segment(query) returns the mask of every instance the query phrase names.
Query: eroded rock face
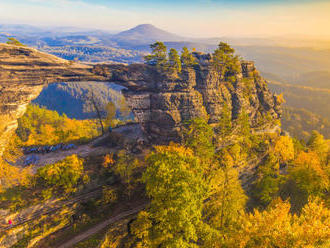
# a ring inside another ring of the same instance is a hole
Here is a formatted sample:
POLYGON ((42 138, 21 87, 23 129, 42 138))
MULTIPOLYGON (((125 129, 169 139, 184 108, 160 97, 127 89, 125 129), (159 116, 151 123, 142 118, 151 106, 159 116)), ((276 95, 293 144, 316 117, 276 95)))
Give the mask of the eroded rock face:
POLYGON ((210 63, 212 55, 195 53, 198 64, 192 68, 185 68, 179 76, 160 72, 155 67, 142 64, 122 65, 110 65, 102 64, 91 66, 74 63, 28 48, 0 44, 0 152, 3 147, 9 135, 17 127, 17 120, 24 112, 28 103, 40 93, 43 85, 54 82, 73 81, 107 81, 119 84, 127 88, 124 93, 136 117, 145 132, 153 142, 176 140, 184 122, 197 117, 209 118, 209 123, 216 126, 220 119, 225 107, 230 110, 232 119, 234 121, 243 110, 249 114, 252 127, 257 128, 270 128, 272 121, 280 118, 281 110, 276 98, 268 89, 267 84, 255 69, 253 62, 240 62, 240 70, 230 81, 214 69, 210 63))
POLYGON ((5 44, 0 44, 0 156, 4 148, 8 139, 12 133, 17 127, 17 119, 21 117, 24 113, 28 104, 39 95, 44 85, 51 82, 99 80, 104 78, 91 73, 91 66, 77 64, 43 53, 31 48, 14 46, 5 44))
POLYGON ((98 65, 92 70, 97 74, 102 75, 110 81, 119 83, 129 88, 124 93, 137 119, 141 124, 144 130, 153 141, 167 141, 180 139, 178 133, 182 128, 184 122, 197 117, 209 118, 209 123, 215 127, 221 118, 225 106, 231 113, 231 117, 233 121, 238 118, 239 114, 244 110, 249 116, 252 127, 256 129, 272 128, 274 121, 280 118, 281 112, 280 104, 277 99, 269 90, 266 82, 259 74, 255 67, 253 62, 246 61, 240 62, 240 71, 230 81, 214 69, 211 63, 212 55, 195 53, 198 64, 192 68, 184 69, 180 75, 172 75, 158 71, 155 67, 139 64, 127 66, 119 65, 98 65))

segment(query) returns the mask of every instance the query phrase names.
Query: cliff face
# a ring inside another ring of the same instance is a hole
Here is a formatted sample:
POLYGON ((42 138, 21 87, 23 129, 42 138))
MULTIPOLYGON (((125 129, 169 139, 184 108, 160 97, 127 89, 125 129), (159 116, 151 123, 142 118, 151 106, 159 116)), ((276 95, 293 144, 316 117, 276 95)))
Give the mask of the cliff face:
POLYGON ((31 100, 38 96, 45 84, 53 82, 90 80, 101 80, 101 78, 91 73, 91 67, 74 63, 71 63, 67 61, 48 54, 42 53, 34 49, 3 44, 0 44, 0 155, 8 139, 17 126, 17 119, 22 116, 31 100))
POLYGON ((277 99, 269 90, 265 81, 259 74, 255 67, 253 62, 240 62, 239 66, 240 70, 230 81, 226 77, 215 70, 211 64, 211 54, 194 54, 199 63, 193 68, 184 69, 178 76, 160 72, 154 67, 142 64, 126 66, 116 65, 98 65, 92 71, 128 88, 124 93, 136 117, 151 140, 160 141, 176 140, 184 122, 197 117, 209 117, 209 123, 215 127, 220 120, 225 108, 230 112, 233 121, 238 118, 239 114, 243 111, 249 115, 252 128, 256 129, 270 129, 274 127, 274 120, 280 119, 281 111, 280 104, 277 99))
POLYGON ((155 67, 142 64, 122 65, 107 65, 103 64, 92 66, 83 65, 69 62, 33 49, 0 44, 0 153, 9 135, 17 127, 17 120, 24 112, 27 104, 38 95, 45 84, 54 82, 73 81, 105 81, 114 82, 128 88, 124 93, 138 121, 151 140, 158 142, 163 141, 176 140, 184 122, 193 118, 209 116, 209 123, 216 126, 220 119, 225 107, 231 112, 231 117, 234 121, 243 110, 249 114, 252 127, 261 129, 271 127, 273 120, 279 119, 281 112, 280 105, 268 88, 266 83, 255 69, 253 62, 240 62, 239 71, 230 81, 223 75, 214 70, 210 63, 211 55, 194 53, 198 64, 192 68, 185 69, 178 76, 158 71, 155 67))

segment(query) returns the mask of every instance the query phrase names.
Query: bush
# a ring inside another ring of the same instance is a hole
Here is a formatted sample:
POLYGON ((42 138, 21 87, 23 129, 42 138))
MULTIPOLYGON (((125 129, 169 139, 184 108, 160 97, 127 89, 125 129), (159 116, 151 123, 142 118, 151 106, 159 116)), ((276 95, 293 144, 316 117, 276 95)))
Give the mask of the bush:
POLYGON ((37 173, 37 176, 40 180, 42 184, 50 187, 59 188, 66 192, 70 192, 74 191, 74 188, 77 184, 80 178, 82 177, 84 169, 83 166, 83 160, 78 158, 77 155, 71 155, 62 160, 58 162, 53 164, 49 164, 39 169, 37 173))

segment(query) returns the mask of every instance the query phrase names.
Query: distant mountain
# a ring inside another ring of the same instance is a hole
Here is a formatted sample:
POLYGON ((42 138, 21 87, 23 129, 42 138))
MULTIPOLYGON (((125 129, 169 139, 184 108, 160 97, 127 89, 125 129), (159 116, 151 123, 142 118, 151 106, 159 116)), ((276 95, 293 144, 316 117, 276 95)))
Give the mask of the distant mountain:
POLYGON ((122 44, 127 45, 132 44, 136 45, 141 44, 148 44, 152 43, 156 41, 182 41, 187 39, 172 33, 171 33, 158 28, 150 24, 142 24, 126 31, 121 32, 113 36, 113 39, 122 44))
POLYGON ((184 45, 190 49, 194 48, 199 51, 206 52, 212 52, 220 41, 227 42, 236 49, 237 53, 245 59, 255 61, 257 66, 264 74, 277 81, 313 86, 327 88, 329 83, 329 76, 325 73, 313 73, 317 71, 329 71, 330 65, 330 49, 315 49, 306 45, 312 44, 312 40, 308 40, 305 36, 302 42, 307 47, 291 47, 299 42, 289 37, 270 37, 266 38, 252 37, 236 37, 193 38, 189 38, 174 34, 158 28, 150 24, 142 24, 128 30, 115 34, 99 30, 95 30, 77 29, 68 27, 54 28, 49 27, 45 28, 26 25, 0 25, 0 42, 6 42, 7 38, 13 36, 25 44, 66 59, 95 63, 100 62, 128 63, 142 62, 146 53, 150 51, 150 44, 156 41, 163 41, 168 48, 174 48, 180 51, 184 45))

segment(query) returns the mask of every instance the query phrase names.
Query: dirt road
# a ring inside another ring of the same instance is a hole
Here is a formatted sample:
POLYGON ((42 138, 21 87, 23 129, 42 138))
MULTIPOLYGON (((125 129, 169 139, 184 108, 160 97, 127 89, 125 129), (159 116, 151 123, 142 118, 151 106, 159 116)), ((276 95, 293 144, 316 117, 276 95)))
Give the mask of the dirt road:
POLYGON ((86 231, 76 236, 70 240, 63 244, 57 247, 58 248, 69 248, 95 234, 101 231, 108 226, 116 222, 121 219, 133 214, 135 214, 142 210, 147 206, 143 205, 128 211, 119 214, 100 223, 86 231))

